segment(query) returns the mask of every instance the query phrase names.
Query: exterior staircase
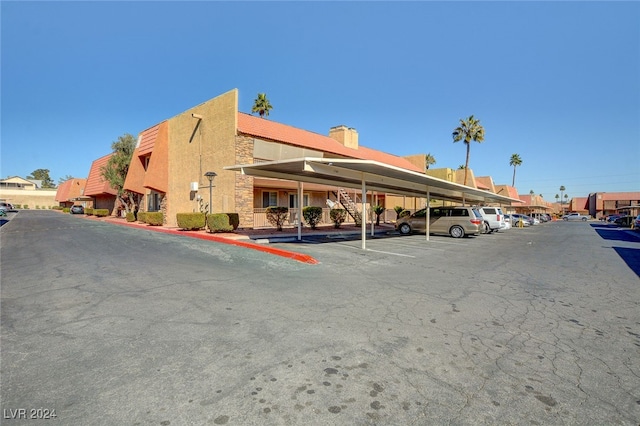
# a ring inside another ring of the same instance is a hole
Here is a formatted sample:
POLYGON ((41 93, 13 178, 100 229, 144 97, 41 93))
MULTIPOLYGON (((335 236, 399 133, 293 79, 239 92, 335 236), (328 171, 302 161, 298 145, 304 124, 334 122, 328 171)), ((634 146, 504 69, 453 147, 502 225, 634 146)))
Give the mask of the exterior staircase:
POLYGON ((358 226, 362 224, 362 215, 358 210, 357 205, 343 188, 338 188, 338 191, 333 191, 333 193, 347 212, 354 220, 356 225, 358 226))

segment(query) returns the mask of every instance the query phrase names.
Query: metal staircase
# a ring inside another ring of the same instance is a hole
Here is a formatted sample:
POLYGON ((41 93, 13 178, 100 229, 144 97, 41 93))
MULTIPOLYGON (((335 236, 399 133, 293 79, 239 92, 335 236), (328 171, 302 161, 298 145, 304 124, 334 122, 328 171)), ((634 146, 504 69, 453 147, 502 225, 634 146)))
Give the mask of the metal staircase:
POLYGON ((354 220, 356 225, 358 226, 362 224, 362 215, 358 210, 357 205, 343 188, 338 188, 337 194, 335 191, 333 193, 347 212, 354 220))

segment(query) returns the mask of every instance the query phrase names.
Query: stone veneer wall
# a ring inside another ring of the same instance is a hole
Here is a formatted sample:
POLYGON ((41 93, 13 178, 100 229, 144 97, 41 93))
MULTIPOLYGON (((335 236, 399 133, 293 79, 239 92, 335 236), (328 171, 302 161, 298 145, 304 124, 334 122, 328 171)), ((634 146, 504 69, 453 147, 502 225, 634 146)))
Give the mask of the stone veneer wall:
MULTIPOLYGON (((239 215, 240 224, 239 225, 240 228, 253 228, 254 224, 253 205, 253 177, 241 174, 240 172, 235 172, 235 203, 236 211, 239 215)), ((253 138, 241 135, 236 136, 236 149, 235 147, 236 159, 235 164, 253 164, 253 158, 254 142, 253 138)))

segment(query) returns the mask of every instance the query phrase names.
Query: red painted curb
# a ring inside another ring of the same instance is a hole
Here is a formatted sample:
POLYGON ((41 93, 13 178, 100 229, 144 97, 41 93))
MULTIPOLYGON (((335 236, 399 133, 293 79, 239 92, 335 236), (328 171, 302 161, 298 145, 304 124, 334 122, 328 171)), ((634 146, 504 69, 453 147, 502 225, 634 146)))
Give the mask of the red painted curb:
MULTIPOLYGON (((314 258, 308 255, 276 248, 266 246, 259 244, 219 237, 212 234, 205 234, 192 231, 185 231, 166 229, 148 225, 143 225, 130 222, 122 222, 106 219, 105 222, 133 227, 137 228, 141 228, 163 233, 201 239, 255 250, 278 256, 287 258, 308 264, 318 264, 319 262, 314 258)), ((85 218, 93 218, 90 215, 85 218)))

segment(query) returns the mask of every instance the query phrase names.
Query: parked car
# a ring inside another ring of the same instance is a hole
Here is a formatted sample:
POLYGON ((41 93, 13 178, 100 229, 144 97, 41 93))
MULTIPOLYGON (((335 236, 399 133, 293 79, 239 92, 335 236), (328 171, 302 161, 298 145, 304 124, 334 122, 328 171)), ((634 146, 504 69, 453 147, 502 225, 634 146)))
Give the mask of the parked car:
POLYGON ((579 220, 586 221, 591 217, 589 216, 583 215, 579 213, 575 212, 574 213, 570 213, 563 216, 562 219, 565 221, 570 221, 579 220))
POLYGON ((533 225, 533 220, 528 216, 520 214, 511 214, 510 216, 511 222, 511 226, 514 227, 525 227, 533 225))
POLYGON ((11 210, 8 203, 4 202, 0 202, 0 211, 2 211, 6 214, 7 211, 11 210))
POLYGON ((631 227, 635 220, 635 217, 625 215, 620 217, 614 221, 614 224, 621 227, 631 227))
POLYGON ((605 222, 611 223, 616 222, 614 221, 622 216, 623 215, 617 214, 612 214, 607 216, 606 216, 605 220, 607 221, 605 222))
POLYGON ((79 205, 75 205, 70 208, 70 213, 73 214, 84 214, 84 210, 83 206, 79 205))
MULTIPOLYGON (((483 221, 481 215, 475 208, 467 207, 432 207, 429 212, 430 220, 430 233, 437 234, 447 234, 454 238, 459 238, 471 235, 479 235, 483 221)), ((396 224, 396 229, 402 234, 409 234, 413 232, 426 232, 426 215, 427 213, 426 208, 417 211, 411 215, 400 218, 396 224)))
POLYGON ((634 220, 633 224, 636 231, 639 231, 640 229, 640 215, 638 215, 634 220))
POLYGON ((477 210, 479 212, 483 219, 482 229, 483 233, 488 233, 497 232, 501 229, 505 229, 504 213, 502 212, 501 208, 497 207, 478 207, 477 210))

